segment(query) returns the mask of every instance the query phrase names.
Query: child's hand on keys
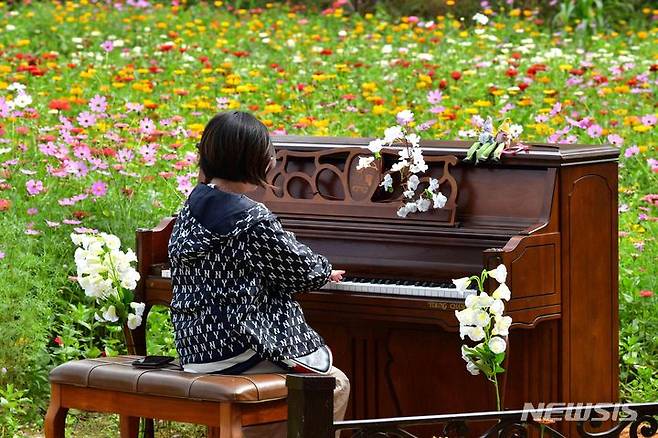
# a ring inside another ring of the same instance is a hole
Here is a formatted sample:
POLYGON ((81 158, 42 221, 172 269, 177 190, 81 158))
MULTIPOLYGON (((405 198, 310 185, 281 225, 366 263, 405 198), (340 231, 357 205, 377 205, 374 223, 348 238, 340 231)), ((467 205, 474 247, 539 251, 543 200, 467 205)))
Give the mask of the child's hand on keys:
POLYGON ((339 282, 343 280, 343 276, 346 272, 343 270, 332 270, 332 271, 330 275, 329 280, 333 282, 339 282))

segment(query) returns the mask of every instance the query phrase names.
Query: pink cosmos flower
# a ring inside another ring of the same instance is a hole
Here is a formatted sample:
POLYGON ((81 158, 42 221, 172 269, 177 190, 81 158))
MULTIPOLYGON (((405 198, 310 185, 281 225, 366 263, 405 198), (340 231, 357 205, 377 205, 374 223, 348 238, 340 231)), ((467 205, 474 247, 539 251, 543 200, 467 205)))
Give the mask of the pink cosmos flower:
POLYGON ((6 255, 3 251, 0 251, 0 260, 4 259, 6 255))
POLYGON ((104 96, 96 95, 90 100, 89 105, 89 107, 93 113, 105 113, 107 109, 107 100, 104 96))
POLYGON ((101 197, 106 195, 107 191, 107 185, 102 181, 97 181, 92 185, 91 189, 91 193, 96 197, 101 197))
POLYGON ((638 146, 637 145, 633 145, 633 146, 627 148, 625 152, 624 151, 624 156, 627 158, 629 158, 640 153, 640 150, 638 146))
POLYGON ((544 123, 548 121, 549 119, 550 118, 546 115, 544 114, 540 114, 535 117, 535 121, 538 123, 544 123))
POLYGON ((117 152, 117 159, 118 161, 123 163, 130 162, 134 157, 134 155, 132 151, 128 149, 122 149, 117 152))
POLYGON ((127 112, 141 112, 144 108, 143 104, 135 103, 128 102, 127 104, 126 102, 126 108, 127 112))
POLYGON ((633 244, 634 248, 640 252, 643 252, 644 248, 644 242, 637 242, 633 244))
POLYGON ((96 117, 93 113, 85 112, 87 111, 80 113, 77 118, 78 123, 83 127, 90 127, 96 124, 96 117))
POLYGON ((650 167, 654 173, 658 173, 658 160, 656 160, 652 158, 651 158, 647 160, 647 163, 650 167))
POLYGON ((587 132, 589 136, 593 138, 597 138, 601 136, 603 131, 602 127, 601 126, 597 124, 593 124, 587 128, 587 132))
POLYGON ((226 109, 228 108, 229 100, 228 98, 224 97, 218 97, 220 98, 216 98, 217 108, 221 110, 226 109))
POLYGON ((615 146, 619 146, 623 145, 624 141, 624 139, 620 136, 616 134, 611 134, 607 136, 607 140, 613 145, 615 146))
POLYGON ((94 234, 98 233, 98 230, 90 228, 82 227, 75 227, 74 230, 76 233, 83 234, 94 234))
POLYGON ((428 92, 427 96, 427 100, 431 105, 435 105, 441 102, 443 98, 443 95, 441 90, 433 90, 428 92))
POLYGON ((192 175, 188 174, 189 175, 185 175, 177 176, 176 178, 178 185, 178 190, 187 196, 188 195, 192 192, 193 188, 191 181, 192 175))
POLYGON ((55 221, 45 220, 46 224, 51 228, 56 228, 61 226, 61 224, 60 223, 55 221))
POLYGON ((145 118, 140 121, 140 125, 139 130, 142 134, 149 135, 155 132, 156 128, 155 123, 151 120, 149 118, 145 118))
POLYGON ((108 41, 104 41, 101 45, 101 47, 104 51, 109 53, 110 52, 114 49, 114 45, 112 41, 110 40, 106 40, 108 41))
POLYGON ((643 125, 648 126, 653 126, 657 124, 658 119, 655 115, 651 114, 650 115, 646 115, 641 118, 641 121, 643 125))
POLYGON ((71 225, 77 225, 81 224, 81 221, 72 219, 65 219, 62 221, 64 224, 71 225))
POLYGON ((0 118, 6 118, 10 116, 10 109, 5 99, 4 98, 0 98, 0 118))
POLYGON ((560 102, 556 102, 553 106, 549 114, 551 116, 549 117, 554 117, 561 112, 562 108, 562 104, 560 102))
POLYGON ((38 209, 32 207, 27 209, 27 213, 29 216, 33 216, 37 214, 38 214, 38 209))
POLYGON ((31 179, 30 180, 26 182, 26 188, 29 195, 33 196, 37 195, 42 192, 44 188, 43 186, 43 182, 39 180, 35 180, 31 179))

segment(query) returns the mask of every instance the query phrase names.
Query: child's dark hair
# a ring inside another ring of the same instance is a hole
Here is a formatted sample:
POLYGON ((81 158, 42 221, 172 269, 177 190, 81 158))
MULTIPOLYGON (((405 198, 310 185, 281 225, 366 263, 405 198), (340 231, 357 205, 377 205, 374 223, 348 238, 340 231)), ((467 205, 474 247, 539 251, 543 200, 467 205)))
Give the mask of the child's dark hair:
POLYGON ((208 183, 214 177, 233 181, 250 183, 260 186, 267 186, 266 175, 268 167, 275 153, 268 131, 265 125, 249 113, 240 111, 230 111, 215 115, 208 123, 205 128, 198 146, 199 152, 199 165, 208 183))

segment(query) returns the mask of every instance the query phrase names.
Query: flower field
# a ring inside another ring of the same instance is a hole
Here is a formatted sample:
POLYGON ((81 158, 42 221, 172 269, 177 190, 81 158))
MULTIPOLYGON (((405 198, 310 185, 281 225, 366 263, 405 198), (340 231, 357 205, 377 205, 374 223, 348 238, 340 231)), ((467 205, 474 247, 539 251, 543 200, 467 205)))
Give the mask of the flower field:
MULTIPOLYGON (((508 118, 524 127, 523 140, 614 144, 620 148, 620 323, 621 393, 626 400, 658 400, 658 247, 655 240, 658 229, 658 25, 658 10, 645 10, 647 27, 580 37, 571 29, 550 32, 533 11, 508 8, 461 19, 443 15, 428 21, 413 17, 394 18, 383 14, 349 15, 340 8, 311 13, 303 8, 276 5, 254 10, 235 10, 218 2, 185 7, 134 1, 115 6, 78 2, 58 3, 40 2, 18 7, 0 3, 0 334, 0 396, 9 402, 0 405, 0 433, 17 428, 20 421, 37 421, 48 398, 47 371, 56 364, 72 358, 116 353, 121 347, 121 334, 95 321, 82 291, 70 277, 76 274, 70 233, 96 230, 118 235, 125 244, 132 245, 135 228, 150 226, 177 209, 195 182, 195 144, 206 121, 217 111, 232 109, 252 110, 274 133, 376 137, 404 108, 414 112, 417 122, 425 124, 424 138, 446 139, 465 138, 484 117, 508 118)), ((165 314, 154 314, 150 321, 154 352, 171 350, 172 338, 165 314)))

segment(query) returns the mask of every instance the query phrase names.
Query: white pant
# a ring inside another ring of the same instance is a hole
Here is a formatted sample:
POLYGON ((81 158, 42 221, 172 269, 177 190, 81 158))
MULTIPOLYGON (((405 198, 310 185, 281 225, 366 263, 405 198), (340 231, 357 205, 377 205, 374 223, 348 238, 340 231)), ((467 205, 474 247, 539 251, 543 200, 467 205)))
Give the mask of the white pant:
MULTIPOLYGON (((343 421, 350 395, 350 383, 346 375, 339 368, 333 367, 326 375, 336 378, 336 386, 334 390, 334 421, 343 421)), ((243 434, 244 438, 287 438, 287 422, 279 422, 270 424, 255 426, 243 427, 243 434)), ((260 364, 246 372, 253 375, 253 371, 262 372, 257 370, 262 370, 260 364)), ((338 437, 338 433, 335 435, 338 437)))

